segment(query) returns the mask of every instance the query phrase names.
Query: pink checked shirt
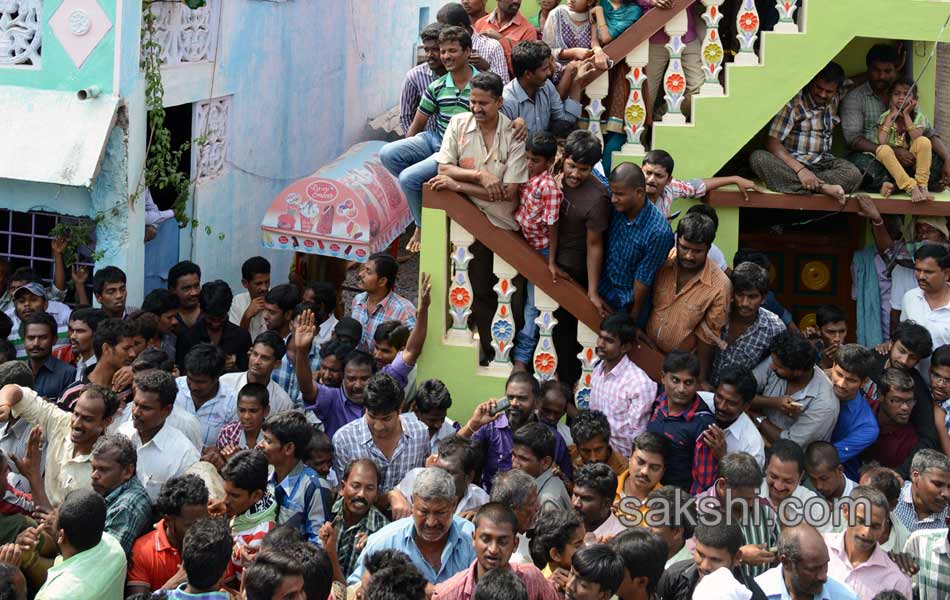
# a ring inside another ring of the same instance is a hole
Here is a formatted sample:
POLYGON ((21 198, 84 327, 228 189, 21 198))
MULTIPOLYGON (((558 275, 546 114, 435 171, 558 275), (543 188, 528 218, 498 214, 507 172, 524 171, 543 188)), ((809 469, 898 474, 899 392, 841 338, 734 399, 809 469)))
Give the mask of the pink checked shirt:
POLYGON ((852 588, 861 599, 870 599, 876 596, 879 592, 887 590, 897 590, 906 598, 911 598, 912 587, 910 578, 902 573, 900 569, 880 546, 876 546, 868 561, 853 567, 845 549, 844 540, 845 532, 839 533, 825 533, 823 536, 829 552, 828 576, 852 588))
POLYGON ((665 217, 669 217, 671 206, 674 200, 678 198, 698 198, 704 196, 707 191, 704 183, 702 179, 683 180, 671 179, 664 189, 659 198, 655 201, 655 205, 665 217))
MULTIPOLYGON (((510 563, 509 566, 524 584, 527 592, 528 600, 559 600, 559 596, 554 587, 534 565, 525 563, 510 563)), ((471 567, 458 573, 449 579, 435 586, 434 600, 471 600, 474 591, 476 563, 474 561, 471 567)))
POLYGON ((651 414, 652 403, 657 394, 657 385, 647 374, 625 356, 612 370, 605 374, 603 361, 595 366, 592 375, 590 402, 590 409, 604 412, 610 424, 612 447, 626 457, 631 456, 634 439, 641 433, 645 431, 651 414))
POLYGON ((548 248, 550 243, 549 234, 549 226, 555 224, 558 220, 560 206, 563 200, 563 193, 549 172, 545 171, 531 178, 520 187, 520 203, 515 215, 515 219, 521 227, 522 233, 528 243, 536 250, 542 250, 548 248))

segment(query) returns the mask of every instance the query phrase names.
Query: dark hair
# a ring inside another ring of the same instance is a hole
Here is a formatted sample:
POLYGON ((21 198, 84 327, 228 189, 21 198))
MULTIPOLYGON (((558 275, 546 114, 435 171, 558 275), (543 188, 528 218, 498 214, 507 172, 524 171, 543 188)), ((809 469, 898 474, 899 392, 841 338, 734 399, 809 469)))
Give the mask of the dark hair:
POLYGON ((365 388, 364 406, 366 411, 375 415, 383 415, 400 411, 404 400, 404 391, 401 385, 389 374, 380 372, 373 375, 369 380, 365 388))
POLYGON ((868 478, 868 484, 883 493, 892 506, 898 502, 901 490, 901 484, 896 473, 891 469, 884 467, 867 465, 860 473, 862 478, 866 475, 868 478))
POLYGON ((633 440, 633 450, 657 454, 663 457, 665 465, 668 459, 670 450, 668 439, 660 434, 647 431, 640 434, 633 440))
POLYGON ((609 176, 609 183, 612 185, 621 184, 632 188, 645 190, 646 183, 644 175, 640 167, 632 163, 623 163, 614 167, 609 176))
POLYGON ((397 279, 399 267, 398 263, 394 257, 387 253, 375 253, 369 257, 368 262, 372 262, 377 276, 386 278, 386 289, 390 291, 394 289, 397 279))
POLYGON ((785 367, 794 371, 805 371, 814 367, 816 360, 815 351, 812 345, 798 331, 784 330, 775 336, 770 345, 770 351, 785 367))
POLYGON ((889 44, 884 44, 880 43, 872 46, 866 54, 866 65, 869 69, 874 62, 885 63, 890 63, 896 67, 900 64, 900 59, 898 51, 896 47, 889 44))
POLYGON ((262 431, 271 433, 281 445, 294 443, 294 457, 300 460, 306 457, 311 436, 311 427, 302 413, 290 411, 270 416, 265 420, 262 426, 262 431))
POLYGON ((554 434, 546 425, 536 422, 531 422, 523 426, 513 433, 513 445, 523 446, 529 449, 534 456, 540 460, 548 457, 553 460, 556 448, 556 444, 554 434))
POLYGON ((50 329, 50 334, 53 338, 54 344, 56 340, 58 329, 57 322, 53 316, 46 312, 35 312, 20 321, 19 332, 21 339, 26 337, 27 327, 31 325, 38 325, 45 326, 50 329))
POLYGON ((757 392, 757 382, 751 370, 746 367, 735 365, 723 367, 719 375, 719 385, 729 385, 735 388, 741 397, 744 403, 748 404, 753 400, 757 392))
POLYGON ((621 344, 625 344, 634 342, 636 337, 636 325, 633 319, 627 313, 613 313, 604 319, 600 325, 600 330, 605 331, 612 335, 617 336, 621 344))
POLYGON ((0 387, 10 384, 15 384, 24 387, 32 388, 35 383, 35 379, 31 369, 25 361, 18 361, 12 359, 0 363, 0 387))
POLYGON ((451 395, 448 389, 442 381, 437 379, 429 379, 418 385, 412 397, 411 402, 415 410, 421 412, 428 412, 435 409, 441 409, 448 410, 452 405, 452 400, 451 395))
POLYGON ((33 282, 41 283, 41 280, 38 274, 30 266, 24 266, 15 269, 9 278, 9 282, 20 282, 24 281, 28 283, 33 282))
POLYGON ((683 539, 687 540, 693 536, 697 515, 697 507, 695 499, 690 496, 681 488, 671 485, 665 485, 650 491, 645 502, 648 508, 658 503, 662 506, 682 506, 683 510, 670 511, 668 520, 664 521, 661 525, 674 529, 683 529, 683 539))
POLYGON ((279 334, 273 331, 265 331, 254 338, 252 346, 260 345, 265 345, 273 350, 275 359, 279 360, 283 359, 286 353, 286 344, 279 334))
POLYGON ((151 313, 157 316, 179 309, 180 301, 176 295, 167 289, 158 288, 148 293, 144 299, 141 308, 142 311, 151 313))
POLYGON ((418 600, 426 597, 425 591, 427 584, 426 580, 412 563, 406 567, 397 568, 393 567, 385 568, 373 574, 371 582, 364 591, 364 600, 418 600))
POLYGON ((898 86, 905 86, 909 88, 909 93, 915 98, 917 98, 919 93, 918 88, 913 79, 906 77, 900 77, 890 84, 888 92, 892 95, 898 86))
POLYGON ((822 68, 812 80, 821 80, 826 82, 835 84, 840 87, 845 82, 845 73, 842 67, 837 63, 832 61, 822 68))
POLYGON ((184 535, 181 551, 182 565, 187 575, 188 583, 197 588, 205 590, 215 587, 230 563, 233 543, 230 528, 226 519, 222 517, 210 517, 201 519, 192 524, 184 535))
POLYGON ((543 398, 546 397, 550 392, 563 398, 565 403, 565 410, 571 403, 573 396, 571 388, 564 383, 555 379, 551 379, 541 384, 539 397, 543 398))
POLYGON ((281 552, 296 561, 302 568, 304 595, 309 600, 323 600, 330 595, 333 579, 332 567, 329 557, 323 549, 311 543, 300 542, 281 548, 281 552))
POLYGON ((549 160, 553 160, 557 154, 557 141, 553 134, 546 131, 539 131, 530 134, 526 141, 525 150, 549 160))
POLYGON ((828 467, 835 470, 841 463, 837 449, 831 444, 822 440, 817 440, 809 444, 805 452, 805 468, 828 467))
MULTIPOLYGON (((15 360, 17 355, 16 347, 6 338, 1 338, 0 343, 0 363, 15 360)), ((32 387, 32 383, 31 385, 26 387, 32 387)))
POLYGON ((799 473, 803 473, 805 465, 805 457, 803 449, 797 442, 787 439, 779 439, 771 445, 766 454, 766 467, 773 457, 783 462, 792 462, 796 464, 799 473))
MULTIPOLYGON (((327 341, 320 347, 319 354, 322 360, 332 355, 338 358, 343 362, 354 350, 353 346, 341 340, 332 339, 327 341)), ((370 362, 373 363, 372 357, 370 356, 370 362)))
POLYGON ((262 550, 257 555, 252 563, 244 572, 243 583, 246 600, 271 600, 286 577, 302 576, 302 566, 296 559, 281 552, 269 550, 262 550))
MULTIPOLYGON (((19 589, 14 583, 16 576, 21 573, 19 567, 8 563, 0 562, 0 600, 27 600, 26 591, 25 576, 23 580, 25 584, 19 589)), ((5 258, 0 260, 5 262, 5 258)), ((498 572, 503 570, 496 569, 498 572)), ((526 595, 524 600, 527 600, 526 595)))
POLYGON ((232 456, 221 470, 221 475, 224 480, 230 481, 238 488, 251 492, 258 490, 266 490, 268 475, 268 465, 265 455, 260 451, 255 449, 241 450, 232 456))
POLYGON ((130 438, 120 434, 115 434, 105 433, 98 438, 94 444, 90 455, 95 458, 111 451, 116 451, 116 462, 122 467, 132 466, 134 474, 137 464, 137 451, 130 438))
POLYGON ((563 154, 564 159, 570 158, 574 162, 590 166, 596 165, 602 159, 602 151, 600 142, 587 130, 577 130, 571 132, 567 137, 564 145, 563 154))
POLYGON ((752 291, 756 291, 764 297, 768 294, 769 280, 769 276, 766 270, 753 262, 747 261, 736 265, 732 271, 730 277, 734 293, 752 291))
POLYGON ((420 38, 422 42, 434 41, 438 42, 439 34, 444 26, 438 22, 427 24, 420 32, 420 38))
POLYGON ((159 333, 159 317, 151 313, 142 311, 138 311, 135 315, 128 320, 132 327, 133 336, 137 337, 141 337, 146 340, 150 340, 156 338, 159 333))
POLYGON ((98 384, 90 383, 83 387, 80 397, 85 396, 98 399, 103 403, 103 418, 109 418, 115 415, 119 407, 119 401, 117 395, 109 388, 98 384))
POLYGON ((333 450, 331 438, 328 434, 314 425, 311 429, 311 435, 307 450, 310 452, 328 452, 332 453, 333 450))
POLYGON ((469 84, 471 89, 478 89, 490 93, 494 99, 501 99, 503 91, 503 83, 501 79, 497 74, 490 72, 480 72, 471 79, 469 84))
POLYGON ((871 600, 906 600, 906 597, 900 592, 896 590, 885 590, 876 594, 871 600))
POLYGON ((242 275, 242 279, 246 281, 251 281, 255 275, 271 273, 271 266, 268 260, 259 256, 248 258, 242 265, 241 271, 242 275))
POLYGON ((945 268, 946 259, 948 254, 947 248, 940 244, 923 244, 914 252, 914 261, 921 261, 931 257, 941 268, 945 268))
POLYGON ((834 363, 838 365, 843 370, 856 376, 861 379, 869 377, 875 367, 876 359, 872 351, 857 344, 846 344, 841 346, 834 356, 834 363))
POLYGON ((508 377, 505 384, 505 389, 513 383, 521 383, 528 384, 533 398, 536 399, 540 396, 540 384, 536 378, 524 371, 514 371, 508 377))
POLYGON ((101 358, 103 351, 103 345, 108 344, 114 348, 119 344, 122 338, 133 338, 135 333, 134 328, 129 321, 116 318, 107 318, 99 324, 94 333, 93 338, 93 347, 94 353, 97 358, 101 358))
POLYGON ((524 583, 511 569, 493 569, 480 578, 472 596, 472 600, 530 600, 524 583))
POLYGON ((599 584, 602 590, 607 590, 612 594, 616 593, 624 579, 626 570, 624 563, 612 547, 605 544, 595 544, 578 550, 572 557, 572 569, 577 576, 586 581, 599 584))
POLYGON ((349 479, 350 474, 355 467, 359 467, 370 468, 376 475, 378 484, 381 482, 381 474, 378 466, 375 461, 368 458, 358 458, 347 463, 344 469, 343 475, 340 481, 344 482, 349 479))
POLYGON ((363 325, 358 321, 349 316, 345 316, 338 319, 338 323, 334 326, 331 339, 336 339, 340 341, 349 343, 352 347, 359 343, 363 333, 363 325))
POLYGON ((818 307, 815 312, 816 324, 819 328, 832 323, 841 322, 847 320, 845 313, 841 308, 835 305, 826 304, 818 307))
POLYGON ((458 43, 463 51, 471 49, 471 36, 467 30, 461 27, 450 25, 445 27, 440 31, 439 38, 439 45, 454 42, 458 43))
POLYGON ((892 333, 891 340, 895 342, 899 342, 919 359, 924 359, 931 355, 933 348, 932 338, 930 332, 923 326, 911 320, 907 320, 899 323, 892 333))
POLYGON ((106 285, 120 283, 124 285, 127 281, 126 275, 120 268, 113 266, 107 266, 93 273, 93 293, 98 296, 102 294, 106 285))
POLYGON ((583 487, 594 491, 604 499, 612 501, 616 493, 618 482, 618 478, 611 468, 605 464, 601 463, 590 463, 582 466, 574 472, 574 484, 575 490, 579 487, 583 487))
POLYGON ((177 287, 178 281, 181 277, 191 275, 197 275, 200 281, 201 274, 201 270, 200 266, 190 261, 185 260, 176 264, 169 269, 167 278, 168 284, 168 289, 173 289, 177 287))
POLYGON ((944 344, 933 351, 931 358, 931 368, 936 367, 946 367, 950 366, 950 344, 944 344))
POLYGON ((915 384, 912 376, 908 373, 899 369, 893 368, 888 368, 883 371, 878 381, 878 394, 880 399, 883 399, 891 390, 895 390, 907 392, 914 390, 915 384))
POLYGON ((715 526, 709 525, 701 520, 696 525, 694 534, 697 542, 709 547, 717 549, 725 549, 731 556, 735 556, 744 543, 744 537, 742 531, 738 523, 730 522, 724 522, 715 526))
POLYGON ((207 343, 201 343, 194 346, 189 350, 184 359, 184 364, 187 375, 204 375, 217 378, 224 372, 225 366, 225 359, 223 351, 217 346, 207 343))
POLYGON ((0 340, 5 340, 11 335, 13 327, 12 319, 3 312, 0 312, 0 340))
POLYGON ((476 446, 469 440, 458 435, 452 435, 439 441, 437 448, 437 455, 440 460, 459 460, 463 473, 473 473, 480 467, 481 461, 481 454, 476 446))
POLYGON ((710 205, 703 203, 695 204, 687 209, 686 213, 687 215, 694 214, 701 214, 711 219, 717 231, 718 231, 719 221, 718 215, 715 209, 710 205))
POLYGON ((174 367, 174 362, 164 350, 158 348, 148 347, 139 354, 132 365, 132 370, 134 374, 149 370, 156 369, 170 373, 174 367))
POLYGON ((577 126, 576 121, 569 119, 552 119, 549 124, 548 129, 555 137, 557 140, 560 147, 566 142, 566 138, 574 131, 575 131, 577 126))
POLYGON ((308 310, 315 313, 317 308, 315 304, 311 302, 303 301, 295 306, 292 313, 292 317, 294 318, 298 317, 308 310))
POLYGON ((601 437, 605 443, 609 443, 611 432, 609 421, 604 413, 596 410, 582 409, 575 416, 570 428, 571 436, 577 445, 585 443, 597 437, 601 437))
POLYGON ((79 321, 85 323, 91 330, 94 333, 101 322, 108 318, 108 314, 103 310, 89 307, 85 307, 76 310, 71 313, 68 319, 69 322, 79 321))
POLYGON ((285 525, 276 527, 267 533, 261 540, 260 551, 270 550, 277 551, 281 551, 285 548, 304 541, 304 537, 301 531, 291 526, 285 525))
POLYGON ((238 392, 235 405, 242 398, 253 398, 259 403, 262 409, 265 409, 269 407, 269 393, 266 385, 258 383, 246 383, 238 392))
POLYGON ((471 19, 460 3, 456 2, 452 2, 444 5, 437 13, 436 18, 442 29, 448 26, 460 27, 469 32, 472 28, 472 24, 471 19))
POLYGON ((662 372, 666 374, 687 371, 694 377, 698 377, 700 374, 701 366, 698 356, 682 350, 674 349, 665 356, 662 366, 662 372))
POLYGON ((552 55, 551 49, 547 44, 542 41, 532 40, 527 40, 516 43, 511 50, 510 57, 513 70, 513 75, 515 78, 520 77, 528 71, 534 71, 545 65, 550 59, 552 55))
POLYGON ((534 536, 530 538, 529 547, 532 560, 536 568, 543 569, 550 561, 549 550, 554 549, 563 552, 568 542, 582 524, 582 520, 576 511, 553 507, 543 509, 538 515, 534 530, 534 536))
POLYGON ((688 213, 678 222, 676 233, 678 238, 692 243, 703 244, 711 246, 716 236, 716 226, 713 220, 709 217, 703 214, 695 213, 688 213))
POLYGON ((489 502, 480 506, 473 519, 476 529, 482 519, 488 519, 496 524, 508 524, 511 528, 513 535, 517 535, 519 528, 517 516, 509 506, 499 502, 489 502))
POLYGON ((199 304, 203 313, 207 313, 213 317, 227 317, 233 300, 233 294, 228 284, 221 280, 217 280, 203 284, 199 297, 199 304))
POLYGON ((742 248, 736 252, 733 259, 733 263, 736 267, 741 264, 746 262, 750 262, 759 266, 766 270, 767 273, 771 267, 771 262, 767 255, 760 251, 747 248, 742 248))
POLYGON ((199 476, 194 474, 186 474, 168 479, 162 486, 158 498, 155 503, 155 509, 158 514, 165 516, 180 516, 184 506, 204 506, 208 504, 209 493, 205 484, 199 476))
POLYGON ((331 314, 335 311, 337 303, 337 292, 333 285, 328 282, 317 282, 310 285, 307 289, 312 291, 314 295, 313 304, 318 307, 322 304, 326 313, 331 314))
POLYGON ((412 563, 408 555, 401 551, 392 549, 384 549, 369 553, 364 554, 363 563, 364 569, 372 575, 386 568, 404 568, 412 563))
POLYGON ((66 496, 59 508, 56 528, 62 530, 73 548, 80 552, 93 548, 101 541, 106 519, 106 507, 104 498, 90 488, 72 490, 66 496))
POLYGON ((400 321, 396 320, 389 320, 379 324, 373 334, 373 339, 375 344, 384 343, 399 351, 404 349, 408 340, 410 333, 410 329, 400 321))
POLYGON ((718 478, 724 479, 727 486, 733 488, 754 487, 759 489, 763 480, 762 470, 755 458, 745 452, 733 452, 725 455, 719 462, 717 469, 718 478))
POLYGON ((670 153, 661 149, 657 149, 647 152, 642 160, 643 165, 650 165, 659 166, 665 169, 668 176, 672 176, 674 168, 674 160, 670 153))
POLYGON ((647 592, 651 594, 655 592, 657 584, 664 570, 667 559, 668 549, 666 542, 657 535, 645 528, 634 528, 625 530, 613 538, 610 542, 615 551, 622 559, 628 573, 632 579, 643 577, 647 577, 647 592))
POLYGON ((366 352, 358 349, 356 349, 349 352, 343 359, 343 364, 344 368, 348 367, 351 363, 355 367, 363 367, 370 366, 371 372, 376 373, 375 362, 373 356, 366 352))
POLYGON ((282 312, 292 311, 300 301, 300 295, 297 287, 290 284, 282 284, 274 287, 268 291, 265 297, 265 302, 272 304, 277 305, 282 312))

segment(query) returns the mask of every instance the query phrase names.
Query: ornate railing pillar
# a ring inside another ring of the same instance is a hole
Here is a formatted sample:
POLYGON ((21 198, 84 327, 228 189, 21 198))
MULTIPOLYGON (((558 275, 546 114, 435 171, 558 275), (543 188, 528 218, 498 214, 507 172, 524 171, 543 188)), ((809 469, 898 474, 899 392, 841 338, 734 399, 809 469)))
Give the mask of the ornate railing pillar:
POLYGON ((536 346, 533 357, 533 365, 535 377, 542 382, 553 379, 556 373, 558 358, 552 338, 553 328, 558 322, 553 313, 559 306, 556 302, 535 285, 534 290, 534 298, 535 306, 540 313, 535 322, 538 328, 539 340, 536 346))
POLYGON ((513 366, 509 355, 513 347, 515 335, 515 322, 511 306, 511 300, 516 288, 513 283, 513 279, 518 273, 514 268, 497 255, 494 255, 493 271, 498 278, 498 283, 493 288, 498 297, 498 305, 491 326, 492 341, 491 345, 495 352, 494 358, 489 365, 490 370, 500 375, 507 375, 513 366))
POLYGON ((737 16, 737 39, 739 43, 739 50, 735 57, 734 64, 739 65, 759 65, 759 58, 754 47, 758 36, 760 21, 754 0, 742 0, 737 16))
POLYGON ((776 6, 779 16, 779 22, 774 26, 774 31, 782 33, 797 33, 800 31, 794 15, 798 7, 798 0, 776 0, 776 6))
POLYGON ((589 398, 591 391, 591 383, 593 367, 597 359, 596 351, 597 333, 593 331, 583 323, 578 323, 577 336, 578 343, 582 346, 582 350, 578 355, 581 365, 582 372, 575 394, 575 401, 578 409, 585 409, 589 408, 589 398))
POLYGON ((687 87, 686 77, 681 60, 685 45, 682 40, 682 36, 686 33, 688 26, 687 8, 681 11, 665 25, 665 32, 669 37, 669 41, 666 45, 670 58, 663 82, 667 107, 667 111, 662 118, 662 123, 673 124, 686 124, 686 119, 681 110, 687 87))
POLYGON ((705 10, 702 17, 706 24, 707 30, 701 49, 704 77, 705 79, 699 94, 705 96, 721 96, 725 93, 719 79, 724 55, 724 51, 718 28, 722 17, 721 6, 725 0, 702 0, 705 10))
POLYGON ((608 92, 608 72, 605 71, 585 88, 585 92, 589 99, 589 103, 586 108, 589 120, 588 130, 603 144, 603 133, 600 120, 605 108, 603 101, 606 97, 608 92))
POLYGON ((644 98, 642 86, 647 79, 645 70, 649 57, 649 42, 645 41, 627 55, 625 59, 630 70, 626 76, 630 88, 624 115, 624 130, 626 134, 626 142, 620 151, 625 154, 640 156, 644 155, 646 151, 642 143, 642 138, 647 113, 646 108, 646 102, 650 99, 644 98))
POLYGON ((468 320, 473 302, 473 292, 468 273, 468 264, 474 258, 468 247, 474 242, 474 237, 460 225, 450 220, 449 238, 451 245, 451 278, 448 288, 448 309, 452 322, 446 334, 447 342, 469 345, 473 342, 473 336, 468 326, 468 320))

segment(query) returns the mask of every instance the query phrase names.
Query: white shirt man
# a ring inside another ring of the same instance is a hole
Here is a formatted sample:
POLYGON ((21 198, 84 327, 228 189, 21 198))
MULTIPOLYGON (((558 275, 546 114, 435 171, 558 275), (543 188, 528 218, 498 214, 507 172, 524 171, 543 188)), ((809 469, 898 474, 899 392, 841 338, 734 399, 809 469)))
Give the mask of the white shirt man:
MULTIPOLYGON (((474 511, 490 501, 489 496, 483 489, 474 484, 470 483, 465 494, 456 505, 455 514, 460 514, 466 512, 474 511)), ((417 476, 425 469, 422 468, 414 468, 407 473, 396 488, 406 499, 411 504, 412 500, 412 496, 411 492, 417 476)))
MULTIPOLYGON (((234 296, 232 302, 229 312, 229 320, 235 325, 240 326, 242 318, 251 302, 250 293, 246 291, 234 296)), ((267 330, 263 317, 265 312, 261 311, 250 319, 248 327, 248 331, 252 340, 256 339, 257 336, 267 330)))
POLYGON ((130 419, 120 427, 118 432, 132 440, 136 447, 138 456, 136 474, 148 493, 153 504, 157 499, 162 485, 169 479, 184 473, 191 465, 201 460, 198 451, 180 431, 166 422, 150 441, 143 445, 139 433, 134 427, 133 423, 130 419))
MULTIPOLYGON (((950 304, 935 308, 931 308, 921 288, 915 287, 904 294, 900 321, 912 320, 926 328, 931 335, 934 348, 950 343, 950 304)), ((919 371, 926 379, 929 375, 930 357, 919 361, 917 367, 919 371)))
MULTIPOLYGON (((270 378, 268 378, 267 388, 269 401, 269 414, 273 415, 291 410, 293 410, 294 406, 292 401, 283 388, 270 378)), ((235 399, 240 390, 248 383, 247 372, 239 373, 228 373, 221 376, 219 380, 220 385, 231 390, 235 399)))
MULTIPOLYGON (((202 448, 202 442, 201 425, 195 416, 176 406, 173 409, 166 421, 166 425, 169 425, 180 431, 196 450, 200 452, 202 448)), ((129 403, 117 415, 108 429, 108 433, 119 433, 119 428, 126 423, 131 423, 131 403, 129 403)))
MULTIPOLYGON (((764 468, 765 459, 764 442, 761 435, 748 415, 743 411, 733 423, 723 430, 726 438, 726 453, 745 452, 754 457, 760 466, 764 468)), ((705 391, 698 391, 699 395, 714 414, 715 412, 714 393, 705 391)))

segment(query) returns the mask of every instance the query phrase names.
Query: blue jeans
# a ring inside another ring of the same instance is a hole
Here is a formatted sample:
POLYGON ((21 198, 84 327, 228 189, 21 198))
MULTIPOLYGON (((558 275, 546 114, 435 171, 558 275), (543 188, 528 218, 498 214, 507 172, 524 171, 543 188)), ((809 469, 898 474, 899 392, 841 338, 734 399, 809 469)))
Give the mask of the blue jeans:
POLYGON ((438 164, 431 156, 441 148, 441 138, 436 132, 424 131, 412 137, 386 144, 380 151, 380 159, 384 167, 398 179, 401 188, 406 198, 411 215, 416 225, 421 227, 422 188, 424 184, 438 173, 438 164))
MULTIPOLYGON (((533 354, 539 338, 539 329, 534 320, 541 314, 535 305, 535 285, 526 280, 525 290, 524 325, 516 336, 512 360, 522 362, 528 365, 532 363, 533 354)), ((535 250, 547 260, 549 256, 549 248, 535 250)))

